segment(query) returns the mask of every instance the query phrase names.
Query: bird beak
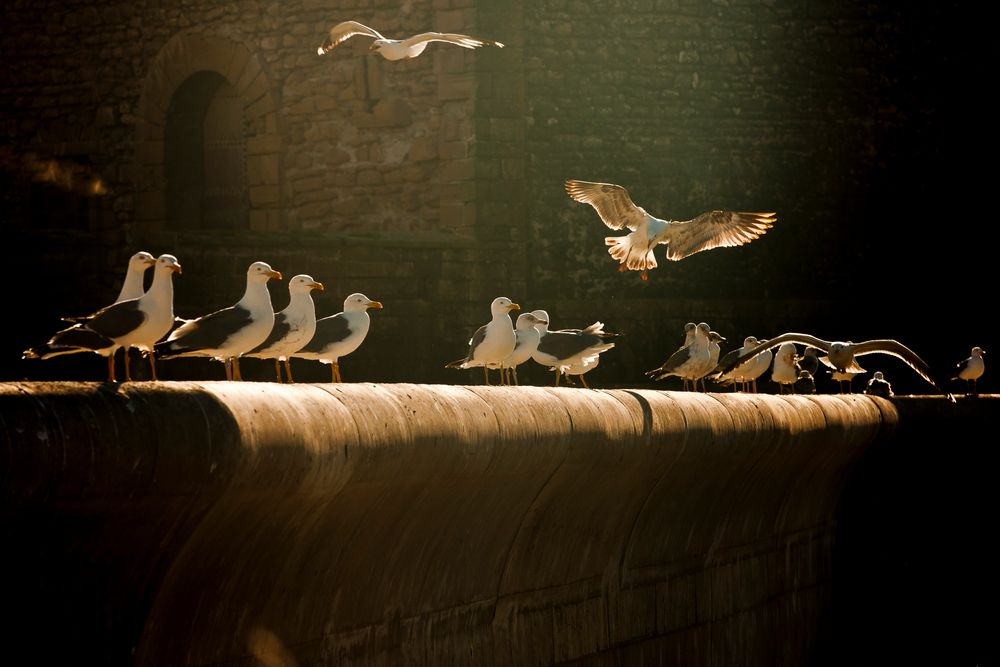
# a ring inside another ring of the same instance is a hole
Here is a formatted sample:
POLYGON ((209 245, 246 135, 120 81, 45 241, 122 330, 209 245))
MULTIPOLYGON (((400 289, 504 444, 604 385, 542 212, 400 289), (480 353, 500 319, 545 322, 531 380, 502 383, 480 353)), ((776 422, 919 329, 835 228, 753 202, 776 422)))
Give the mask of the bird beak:
POLYGON ((545 325, 547 325, 550 323, 546 320, 542 320, 541 319, 537 320, 537 323, 545 325))
POLYGON ((508 311, 513 310, 520 310, 520 306, 516 303, 513 303, 509 306, 508 311))
POLYGON ((170 267, 173 272, 177 274, 182 274, 182 269, 181 265, 177 264, 175 264, 170 267))
POLYGON ((371 301, 368 305, 369 308, 382 309, 383 309, 383 305, 381 302, 377 301, 371 301))
POLYGON ((324 287, 322 283, 320 282, 313 282, 309 284, 312 288, 320 291, 324 291, 324 287))
POLYGON ((144 260, 144 264, 147 266, 152 266, 156 264, 157 260, 156 258, 152 258, 144 260))
POLYGON ((280 280, 284 279, 283 278, 282 274, 278 271, 277 270, 273 270, 269 272, 268 271, 267 275, 273 278, 280 280))

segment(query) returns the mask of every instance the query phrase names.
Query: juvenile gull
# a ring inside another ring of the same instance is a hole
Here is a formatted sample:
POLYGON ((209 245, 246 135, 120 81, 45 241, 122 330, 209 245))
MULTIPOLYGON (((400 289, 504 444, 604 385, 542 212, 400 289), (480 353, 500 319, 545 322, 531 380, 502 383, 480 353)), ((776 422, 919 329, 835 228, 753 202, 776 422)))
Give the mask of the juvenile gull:
POLYGON ((260 345, 269 335, 274 323, 274 315, 267 283, 271 278, 282 279, 281 273, 271 268, 269 264, 259 261, 251 264, 246 275, 246 287, 243 297, 235 305, 186 322, 171 333, 167 340, 156 346, 163 358, 184 357, 210 357, 224 362, 227 380, 241 380, 238 361, 240 356, 260 345))
POLYGON ((312 339, 316 329, 315 307, 311 294, 313 288, 323 292, 324 286, 306 274, 298 274, 288 282, 290 299, 287 308, 275 314, 274 323, 271 332, 265 341, 244 356, 266 359, 274 359, 278 384, 282 382, 280 362, 284 362, 288 382, 293 384, 293 379, 289 359, 312 339))
POLYGON ((344 21, 330 29, 328 37, 317 50, 318 55, 324 55, 341 43, 356 35, 363 35, 375 38, 368 50, 379 53, 383 58, 391 61, 414 58, 420 55, 430 42, 445 42, 469 49, 473 49, 485 46, 492 46, 503 48, 503 44, 495 41, 479 39, 463 34, 432 32, 421 33, 402 40, 388 39, 372 28, 355 21, 344 21))
POLYGON ((565 183, 566 192, 576 201, 591 204, 606 226, 615 230, 628 229, 632 232, 626 236, 605 238, 609 254, 620 263, 619 271, 632 270, 641 271, 642 280, 648 280, 648 270, 658 266, 653 251, 657 244, 668 244, 666 259, 677 261, 701 251, 722 247, 740 246, 750 242, 767 232, 776 220, 775 213, 736 212, 723 210, 708 211, 688 221, 675 221, 656 218, 632 202, 625 188, 616 184, 570 180, 565 183))
POLYGON ((305 346, 292 356, 308 359, 331 365, 332 379, 334 383, 343 382, 339 369, 339 359, 355 351, 365 340, 370 328, 370 317, 367 311, 371 308, 379 310, 383 308, 383 303, 370 299, 362 293, 353 293, 345 299, 343 312, 317 320, 313 337, 305 346))
POLYGON ((491 321, 477 330, 469 341, 469 351, 465 358, 448 363, 445 367, 464 369, 479 366, 483 367, 486 384, 489 384, 488 367, 498 367, 501 372, 501 385, 504 381, 504 360, 515 350, 516 338, 509 314, 510 310, 519 310, 520 306, 506 297, 496 297, 491 304, 491 321))
MULTIPOLYGON (((108 357, 108 377, 111 382, 115 381, 114 356, 118 348, 136 347, 150 352, 155 343, 169 331, 173 323, 173 274, 181 272, 181 266, 174 256, 165 254, 157 258, 153 281, 149 290, 140 297, 118 302, 79 320, 77 324, 54 335, 45 346, 25 351, 24 358, 48 358, 61 354, 59 347, 70 347, 75 351, 88 349, 108 357)), ((130 380, 130 362, 127 353, 125 359, 125 380, 130 380)), ((156 380, 155 365, 151 355, 152 378, 156 380)))
POLYGON ((868 395, 873 395, 888 399, 894 396, 890 383, 884 379, 884 374, 880 371, 876 371, 868 383, 864 393, 868 395))
POLYGON ((541 338, 532 358, 538 363, 549 368, 555 372, 555 387, 559 384, 560 376, 566 374, 568 370, 576 370, 584 386, 589 389, 581 373, 596 366, 595 362, 601 353, 614 348, 615 343, 607 340, 618 335, 603 331, 604 324, 598 321, 583 329, 569 329, 552 331, 548 328, 551 321, 546 310, 536 310, 532 313, 545 322, 536 324, 541 338))
POLYGON ((966 396, 978 396, 977 383, 978 378, 982 376, 985 370, 985 365, 983 357, 985 352, 981 347, 977 346, 972 348, 970 357, 965 359, 957 364, 957 373, 951 379, 955 380, 960 379, 966 380, 967 386, 966 396))

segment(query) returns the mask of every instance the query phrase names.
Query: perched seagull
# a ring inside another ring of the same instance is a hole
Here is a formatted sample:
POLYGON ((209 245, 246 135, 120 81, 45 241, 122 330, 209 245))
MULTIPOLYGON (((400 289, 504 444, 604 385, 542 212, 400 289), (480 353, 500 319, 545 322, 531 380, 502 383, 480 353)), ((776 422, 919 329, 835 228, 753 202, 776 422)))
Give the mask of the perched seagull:
POLYGON ((793 389, 796 394, 816 394, 816 388, 813 374, 808 370, 800 368, 796 379, 793 385, 793 389))
POLYGON ((867 373, 867 371, 855 363, 853 366, 843 371, 832 369, 828 371, 832 379, 838 382, 838 390, 841 394, 845 393, 844 388, 846 382, 847 394, 853 393, 852 382, 855 376, 867 373))
POLYGON ((779 393, 784 395, 786 386, 789 386, 793 394, 794 392, 794 385, 798 377, 798 368, 796 364, 797 353, 794 343, 786 342, 781 344, 774 358, 771 379, 775 382, 779 384, 779 393))
POLYGON ((607 340, 619 335, 603 331, 603 322, 596 322, 584 329, 548 330, 550 319, 546 310, 536 310, 531 312, 542 321, 535 325, 541 337, 532 358, 538 363, 555 372, 555 386, 558 386, 560 377, 574 370, 572 374, 579 375, 584 387, 589 388, 582 374, 593 369, 600 354, 613 348, 616 344, 607 340))
POLYGON ((955 376, 950 379, 962 379, 967 381, 967 396, 978 396, 977 383, 978 378, 982 376, 985 370, 985 366, 983 358, 985 352, 981 347, 977 346, 972 348, 970 357, 962 361, 957 364, 957 372, 955 376))
POLYGON ((535 325, 547 325, 549 321, 538 316, 532 312, 520 314, 517 319, 515 326, 515 336, 516 340, 513 352, 502 362, 502 366, 512 374, 514 384, 519 385, 517 376, 516 367, 530 359, 537 349, 540 339, 540 331, 535 325))
POLYGON ((888 381, 884 379, 884 374, 880 371, 876 371, 871 379, 868 383, 864 393, 869 395, 873 395, 888 399, 893 397, 894 395, 891 385, 888 381))
POLYGON ((757 345, 758 341, 755 336, 746 336, 742 346, 723 355, 715 368, 707 377, 719 384, 732 384, 735 392, 736 388, 745 389, 746 376, 745 372, 753 361, 745 363, 737 368, 732 368, 732 363, 741 356, 757 345))
POLYGON ((719 343, 727 340, 718 333, 710 330, 708 347, 709 351, 709 358, 695 379, 695 383, 700 379, 703 392, 707 391, 704 381, 705 377, 713 371, 717 367, 721 351, 721 347, 719 343))
POLYGON ((736 363, 742 363, 764 350, 789 342, 812 346, 826 352, 826 356, 819 359, 826 365, 842 373, 857 367, 856 356, 879 353, 893 356, 902 360, 933 387, 944 393, 931 377, 929 367, 916 353, 897 341, 890 339, 877 339, 860 343, 832 341, 826 341, 807 334, 795 333, 787 333, 765 341, 738 359, 736 363))
MULTIPOLYGON (((45 346, 25 351, 24 358, 48 358, 62 354, 58 348, 72 347, 72 351, 91 350, 108 357, 108 381, 115 382, 114 356, 118 348, 136 347, 150 352, 157 341, 168 333, 173 323, 173 274, 181 272, 181 266, 174 255, 163 254, 157 259, 153 281, 149 290, 140 297, 115 303, 85 318, 73 326, 56 334, 45 346)), ((126 380, 130 380, 129 356, 125 354, 125 370, 126 380)), ((155 363, 150 355, 152 378, 156 380, 155 363)))
POLYGON ((820 350, 812 346, 807 346, 803 354, 798 357, 797 361, 800 369, 808 371, 814 377, 819 370, 821 362, 820 359, 820 350))
POLYGON ((773 355, 772 351, 768 349, 751 360, 741 365, 744 375, 744 381, 748 384, 748 389, 752 387, 753 393, 758 393, 757 380, 771 367, 773 355))
POLYGON ((331 365, 333 383, 343 382, 339 369, 339 359, 355 351, 364 342, 370 327, 370 317, 367 311, 371 308, 381 310, 384 304, 372 300, 360 293, 354 293, 345 298, 343 311, 316 321, 315 333, 310 341, 292 356, 318 361, 331 365))
POLYGON ((323 292, 324 286, 305 273, 293 277, 288 283, 290 298, 288 306, 280 312, 275 314, 273 327, 267 339, 244 356, 266 359, 274 358, 278 384, 282 382, 280 362, 284 362, 288 382, 293 384, 293 380, 289 359, 311 340, 316 330, 315 306, 311 294, 313 288, 323 292))
POLYGON ((691 342, 685 345, 671 355, 661 366, 645 373, 655 380, 661 380, 671 376, 679 376, 684 380, 683 386, 686 390, 689 380, 697 391, 696 378, 700 377, 710 362, 709 336, 711 332, 710 327, 704 322, 698 324, 693 332, 691 342))
POLYGON ((767 232, 776 220, 775 213, 758 213, 715 210, 704 213, 691 220, 683 221, 662 220, 651 215, 633 203, 625 188, 619 185, 573 180, 565 182, 566 190, 572 199, 592 205, 606 226, 615 230, 627 228, 633 233, 620 237, 606 237, 605 241, 610 255, 620 263, 619 271, 632 270, 641 271, 642 280, 648 280, 648 270, 656 268, 657 264, 653 251, 657 244, 668 244, 667 259, 677 261, 701 251, 722 247, 732 247, 746 244, 767 232))
POLYGON ((490 40, 483 40, 462 34, 431 32, 426 32, 401 40, 388 39, 375 30, 356 21, 344 21, 330 29, 329 35, 317 51, 318 55, 324 55, 341 43, 356 35, 363 35, 375 38, 368 51, 378 52, 383 58, 393 61, 414 58, 420 55, 430 42, 445 42, 469 49, 473 49, 485 46, 505 47, 502 43, 490 40))
POLYGON ((489 384, 488 367, 498 367, 501 372, 501 385, 504 381, 503 363, 515 348, 516 338, 509 314, 510 310, 519 310, 520 306, 506 297, 496 297, 491 304, 492 319, 489 323, 480 327, 469 341, 469 352, 465 358, 448 363, 446 368, 469 368, 479 366, 483 367, 486 384, 489 384))
POLYGON ((157 345, 157 349, 163 358, 184 357, 210 357, 224 362, 227 380, 241 380, 238 361, 240 356, 260 345, 269 335, 274 323, 274 315, 267 283, 271 278, 282 279, 282 275, 265 262, 258 261, 251 264, 246 275, 246 287, 243 297, 235 305, 186 322, 172 332, 167 340, 157 345))

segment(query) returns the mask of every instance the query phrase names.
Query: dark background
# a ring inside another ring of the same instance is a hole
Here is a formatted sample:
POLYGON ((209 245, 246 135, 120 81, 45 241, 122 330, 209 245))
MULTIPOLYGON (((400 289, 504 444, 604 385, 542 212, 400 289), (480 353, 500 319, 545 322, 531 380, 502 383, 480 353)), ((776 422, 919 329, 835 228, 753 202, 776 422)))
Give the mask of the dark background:
MULTIPOLYGON (((435 229, 412 231, 366 227, 363 218, 316 228, 294 222, 303 205, 290 197, 288 223, 276 230, 142 228, 135 203, 122 204, 137 187, 127 168, 138 148, 128 132, 144 69, 170 35, 181 30, 241 30, 269 65, 279 107, 291 116, 289 84, 299 72, 280 64, 318 39, 313 29, 280 46, 255 33, 274 14, 267 3, 240 15, 205 1, 176 18, 159 5, 75 3, 66 11, 121 41, 68 43, 62 30, 86 32, 87 26, 51 27, 55 4, 6 2, 1 14, 3 47, 12 64, 0 78, 0 255, 8 280, 0 347, 0 379, 102 379, 103 360, 88 354, 37 363, 19 360, 20 352, 60 327, 59 315, 90 312, 115 297, 126 257, 138 249, 177 254, 186 270, 177 280, 176 313, 190 318, 237 301, 246 265, 262 258, 286 274, 310 273, 333 288, 316 300, 320 317, 337 312, 345 295, 358 290, 384 302, 365 346, 342 364, 348 381, 481 382, 481 372, 445 371, 443 363, 461 357, 471 330, 488 319, 488 302, 499 293, 551 313, 554 327, 580 327, 598 319, 625 335, 588 378, 595 386, 634 386, 678 346, 684 321, 707 321, 736 347, 748 333, 763 338, 794 330, 841 341, 891 337, 904 342, 944 375, 977 344, 991 352, 996 334, 985 320, 993 311, 995 228, 992 199, 996 137, 990 96, 992 56, 984 19, 966 3, 911 3, 896 9, 874 3, 794 2, 754 3, 504 2, 480 6, 475 27, 509 45, 467 61, 480 91, 472 111, 475 225, 469 233, 454 234, 443 214, 435 229), (620 274, 604 250, 605 230, 591 208, 568 200, 561 184, 569 177, 626 185, 636 203, 662 218, 688 219, 710 208, 778 211, 776 227, 752 245, 703 253, 674 264, 663 257, 646 284, 634 273, 620 274), (71 159, 112 189, 97 198, 38 180, 22 158, 31 151, 41 155, 76 129, 90 138, 90 154, 71 159), (131 65, 115 72, 115 87, 103 86, 107 70, 93 65, 117 58, 131 65)), ((382 69, 387 90, 415 77, 442 77, 441 55, 382 69)), ((868 370, 884 370, 900 392, 929 390, 897 360, 880 356, 861 361, 868 370)), ((167 379, 222 378, 221 367, 202 360, 163 364, 167 379)), ((452 19, 431 3, 411 3, 410 24, 426 29, 452 19)), ((281 13, 312 26, 353 10, 320 11, 284 2, 281 13)), ((297 380, 327 380, 328 368, 296 361, 297 380)), ((338 60, 297 65, 312 77, 352 61, 347 52, 338 60)), ((290 141, 323 117, 318 113, 284 125, 290 141)), ((392 24, 394 7, 377 5, 358 18, 392 24)), ((244 367, 249 378, 270 379, 271 363, 248 361, 244 367)), ((522 381, 549 382, 546 371, 524 367, 522 381)), ((276 310, 286 304, 284 285, 271 285, 276 310)), ((413 104, 415 116, 436 111, 433 101, 413 104)), ((447 173, 431 171, 431 182, 446 185, 447 173)), ((979 387, 991 388, 989 371, 979 387)))

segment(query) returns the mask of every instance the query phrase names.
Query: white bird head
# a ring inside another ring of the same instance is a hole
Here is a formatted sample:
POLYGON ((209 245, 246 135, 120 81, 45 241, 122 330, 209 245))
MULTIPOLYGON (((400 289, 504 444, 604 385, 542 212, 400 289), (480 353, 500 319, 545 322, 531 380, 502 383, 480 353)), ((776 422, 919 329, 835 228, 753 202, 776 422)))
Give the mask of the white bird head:
POLYGON ((149 253, 144 251, 139 251, 130 258, 128 265, 128 270, 139 269, 144 270, 156 264, 157 259, 149 253))
POLYGON ((346 298, 344 302, 344 312, 354 312, 365 311, 370 308, 379 309, 383 309, 383 303, 369 299, 368 297, 361 293, 353 293, 346 298))
POLYGON ((873 381, 884 381, 884 377, 883 372, 879 371, 876 371, 873 375, 873 381))
POLYGON ((725 342, 726 340, 722 335, 714 331, 710 331, 709 338, 711 342, 725 342))
POLYGON ((491 304, 491 312, 494 316, 506 314, 513 310, 520 310, 520 306, 506 297, 497 297, 491 304))
POLYGON ((322 283, 316 281, 310 276, 306 274, 298 274, 291 279, 288 284, 290 294, 297 294, 308 293, 315 288, 320 291, 324 290, 322 283))
POLYGON ((547 325, 547 320, 539 318, 534 312, 527 312, 519 315, 516 321, 516 329, 521 330, 527 330, 535 327, 536 324, 547 325))
POLYGON ((157 272, 182 273, 182 268, 179 262, 175 256, 168 254, 164 254, 154 260, 157 272))
POLYGON ((971 356, 976 357, 980 357, 986 353, 980 346, 974 346, 971 351, 971 356))
POLYGON ((755 336, 747 336, 744 340, 743 347, 748 347, 757 345, 759 341, 755 336))
POLYGON ((369 52, 379 52, 385 46, 391 43, 389 40, 381 39, 375 39, 369 47, 369 52))
POLYGON ((796 354, 796 348, 794 343, 786 342, 781 344, 778 350, 777 356, 782 362, 790 365, 793 364, 796 354))
POLYGON ((251 264, 247 272, 248 281, 265 284, 270 278, 282 279, 282 274, 276 270, 272 269, 270 265, 265 262, 258 261, 251 264))

